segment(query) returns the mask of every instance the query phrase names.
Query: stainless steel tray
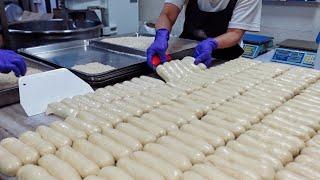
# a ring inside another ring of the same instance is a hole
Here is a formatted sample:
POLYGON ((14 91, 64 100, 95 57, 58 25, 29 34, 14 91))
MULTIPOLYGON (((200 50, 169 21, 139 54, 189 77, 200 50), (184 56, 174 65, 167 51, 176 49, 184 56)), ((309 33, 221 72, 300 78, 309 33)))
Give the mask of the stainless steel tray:
POLYGON ((145 64, 146 58, 137 52, 133 50, 122 48, 116 48, 109 46, 105 44, 99 43, 93 40, 81 40, 77 41, 73 41, 42 46, 22 49, 19 50, 19 53, 41 62, 48 64, 57 68, 67 68, 92 85, 99 84, 107 85, 109 79, 121 78, 124 76, 129 76, 131 72, 147 71, 146 62, 145 64), (110 71, 96 74, 90 74, 72 69, 73 65, 87 64, 93 62, 97 62, 117 68, 110 71))
MULTIPOLYGON (((186 56, 192 56, 194 52, 194 50, 198 42, 193 40, 179 38, 177 37, 170 37, 169 44, 168 52, 173 59, 181 59, 185 57, 186 56)), ((133 54, 135 54, 145 56, 146 52, 146 50, 131 48, 124 46, 117 45, 105 42, 102 42, 102 40, 107 38, 124 37, 146 36, 150 37, 150 35, 134 33, 133 33, 128 34, 116 35, 115 36, 99 38, 92 40, 102 44, 104 45, 102 46, 107 46, 112 48, 113 49, 120 49, 118 50, 124 49, 129 52, 133 54)))
MULTIPOLYGON (((20 98, 19 95, 19 91, 18 84, 14 84, 11 86, 0 87, 0 98, 1 96, 0 103, 0 107, 6 106, 12 104, 19 102, 20 98)), ((43 71, 48 71, 54 69, 54 68, 50 66, 43 63, 33 61, 32 59, 26 58, 25 57, 25 61, 28 67, 30 67, 43 71)))

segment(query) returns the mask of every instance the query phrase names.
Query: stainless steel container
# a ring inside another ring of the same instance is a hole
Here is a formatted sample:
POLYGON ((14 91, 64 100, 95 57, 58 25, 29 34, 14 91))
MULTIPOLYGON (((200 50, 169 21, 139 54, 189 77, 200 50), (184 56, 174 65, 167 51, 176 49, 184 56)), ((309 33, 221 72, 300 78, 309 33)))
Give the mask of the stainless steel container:
POLYGON ((25 22, 20 22, 15 24, 11 24, 8 29, 9 33, 9 47, 12 49, 16 49, 36 46, 54 43, 61 42, 76 40, 86 39, 90 39, 100 37, 102 25, 101 22, 96 21, 84 20, 78 20, 74 21, 70 20, 54 19, 52 20, 39 21, 25 22))

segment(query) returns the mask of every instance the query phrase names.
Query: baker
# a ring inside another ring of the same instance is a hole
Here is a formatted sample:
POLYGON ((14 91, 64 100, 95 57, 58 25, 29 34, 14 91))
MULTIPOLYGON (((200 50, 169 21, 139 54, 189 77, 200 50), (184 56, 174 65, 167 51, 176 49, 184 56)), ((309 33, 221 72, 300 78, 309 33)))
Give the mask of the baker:
POLYGON ((242 55, 244 51, 239 45, 246 30, 247 31, 260 31, 261 12, 262 0, 165 0, 164 6, 156 24, 156 34, 154 42, 147 50, 147 63, 151 66, 152 58, 155 56, 159 56, 162 63, 166 62, 166 51, 168 47, 169 34, 179 15, 185 4, 186 4, 185 20, 182 34, 179 36, 182 38, 200 41, 195 50, 194 56, 196 59, 195 64, 204 63, 208 68, 211 64, 213 59, 229 60, 237 58, 242 55))
POLYGON ((14 52, 15 51, 7 50, 1 50, 0 48, 0 73, 8 73, 12 71, 17 77, 24 76, 26 73, 27 68, 23 58, 19 55, 14 52))

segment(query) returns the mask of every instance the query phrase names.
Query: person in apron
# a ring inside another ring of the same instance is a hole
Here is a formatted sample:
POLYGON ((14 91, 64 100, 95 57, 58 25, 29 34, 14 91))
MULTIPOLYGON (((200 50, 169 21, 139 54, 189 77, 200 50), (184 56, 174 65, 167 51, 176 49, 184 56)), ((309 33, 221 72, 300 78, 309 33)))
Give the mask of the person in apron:
POLYGON ((179 38, 195 40, 200 41, 195 50, 194 56, 196 59, 195 64, 204 63, 208 68, 212 63, 212 59, 229 60, 237 58, 242 55, 244 51, 239 45, 246 30, 247 31, 260 31, 260 24, 262 0, 166 0, 166 2, 156 25, 157 30, 154 43, 147 49, 147 62, 152 67, 151 61, 154 56, 159 56, 162 63, 167 61, 165 52, 167 51, 170 32, 176 20, 184 5, 186 3, 185 19, 183 31, 179 38))

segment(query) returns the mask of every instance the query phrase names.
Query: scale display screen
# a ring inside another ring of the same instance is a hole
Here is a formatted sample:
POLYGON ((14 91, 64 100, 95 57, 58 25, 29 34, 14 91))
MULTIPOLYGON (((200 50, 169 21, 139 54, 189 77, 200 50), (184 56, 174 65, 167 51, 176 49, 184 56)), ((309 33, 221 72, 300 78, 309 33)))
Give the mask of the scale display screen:
POLYGON ((244 52, 242 56, 245 57, 252 58, 254 58, 259 55, 257 54, 259 49, 259 47, 260 46, 256 45, 245 44, 243 50, 244 48, 244 52))
POLYGON ((316 58, 316 53, 305 51, 301 51, 289 49, 281 48, 277 48, 274 55, 272 59, 272 61, 290 64, 300 66, 307 67, 311 67, 311 69, 314 65, 314 62, 316 58))

